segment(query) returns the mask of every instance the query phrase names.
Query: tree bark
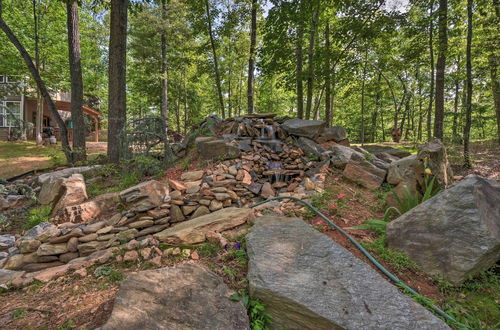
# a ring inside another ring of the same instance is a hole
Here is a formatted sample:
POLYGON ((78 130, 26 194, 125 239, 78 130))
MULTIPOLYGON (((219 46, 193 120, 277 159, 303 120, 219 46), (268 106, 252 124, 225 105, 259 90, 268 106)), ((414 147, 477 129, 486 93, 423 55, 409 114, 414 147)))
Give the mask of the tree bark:
POLYGON ((365 89, 366 71, 367 63, 368 47, 366 44, 365 49, 365 56, 363 68, 363 75, 361 93, 361 135, 360 133, 361 140, 361 144, 363 145, 365 141, 365 124, 364 120, 365 114, 365 89))
POLYGON ((435 79, 434 64, 433 35, 434 28, 433 23, 434 18, 433 17, 433 12, 434 0, 431 0, 430 8, 429 23, 429 42, 430 64, 430 71, 431 75, 429 95, 429 103, 427 113, 427 120, 426 124, 427 136, 427 141, 431 141, 432 137, 431 129, 432 123, 432 109, 434 101, 434 85, 435 79))
POLYGON ((326 62, 325 85, 325 118, 327 127, 331 125, 331 74, 330 72, 331 68, 330 45, 330 27, 329 23, 326 23, 325 30, 325 46, 327 55, 326 58, 326 62))
POLYGON ((250 114, 254 113, 254 91, 253 87, 255 64, 255 51, 256 43, 257 23, 256 25, 257 17, 257 7, 258 5, 257 0, 252 0, 251 13, 251 20, 250 43, 248 71, 247 93, 248 113, 250 114))
POLYGON ((377 80, 377 89, 375 101, 375 107, 372 119, 372 129, 371 142, 374 143, 377 137, 376 133, 377 123, 377 118, 380 111, 381 103, 380 105, 381 95, 381 75, 379 72, 377 80))
POLYGON ((121 137, 126 120, 126 50, 127 28, 127 12, 128 0, 111 0, 110 23, 109 69, 109 75, 108 100, 109 104, 108 115, 108 157, 111 162, 116 163, 120 161, 122 153, 122 141, 121 137))
POLYGON ((458 122, 459 108, 459 93, 460 81, 459 77, 460 71, 460 56, 458 56, 457 61, 457 67, 455 81, 455 85, 454 106, 453 118, 452 131, 452 141, 456 142, 460 141, 459 137, 457 135, 458 122))
POLYGON ((500 82, 498 76, 498 65, 499 67, 498 58, 498 54, 491 54, 488 58, 489 62, 490 72, 491 87, 494 101, 495 109, 497 124, 497 134, 498 142, 500 145, 500 82))
POLYGON ((83 84, 81 64, 80 39, 78 8, 78 0, 67 0, 67 19, 68 39, 69 61, 71 84, 71 119, 74 124, 73 133, 73 161, 84 161, 86 158, 86 142, 85 140, 86 132, 83 110, 83 84))
POLYGON ((471 48, 472 44, 473 22, 473 17, 472 6, 473 0, 467 0, 467 34, 466 57, 466 70, 467 88, 466 111, 466 121, 464 129, 464 167, 471 168, 471 164, 469 152, 470 131, 471 127, 472 105, 472 69, 471 48))
POLYGON ((165 127, 166 133, 168 129, 168 73, 167 69, 168 65, 167 52, 167 48, 166 31, 165 27, 167 16, 167 0, 161 0, 161 9, 162 23, 163 25, 161 35, 161 89, 162 87, 161 96, 161 114, 165 127))
MULTIPOLYGON (((42 98, 39 90, 37 87, 37 102, 35 124, 35 140, 37 145, 41 146, 43 142, 42 136, 43 112, 43 107, 42 98)), ((33 8, 34 29, 35 55, 35 62, 36 70, 38 71, 40 70, 39 47, 39 19, 37 11, 37 0, 32 0, 33 8)))
POLYGON ((221 84, 221 78, 216 49, 215 40, 213 35, 212 22, 209 5, 209 0, 205 0, 206 11, 207 19, 207 24, 209 36, 211 43, 214 65, 214 69, 215 73, 216 83, 221 110, 221 114, 222 118, 225 118, 225 110, 221 84))
POLYGON ((299 25, 297 30, 296 51, 296 68, 297 66, 296 78, 297 82, 296 83, 297 105, 297 117, 303 120, 304 116, 304 108, 303 110, 304 105, 303 86, 303 53, 302 49, 303 39, 303 23, 299 21, 299 25))
POLYGON ((438 53, 438 57, 436 65, 435 111, 434 132, 434 137, 436 138, 443 139, 444 104, 445 71, 447 51, 447 0, 439 0, 438 25, 438 36, 439 42, 438 53))
POLYGON ((306 115, 305 116, 308 121, 311 115, 312 104, 313 94, 314 72, 314 55, 315 37, 317 32, 318 26, 318 15, 320 7, 320 1, 316 0, 313 4, 313 10, 312 14, 310 31, 309 36, 308 62, 307 83, 306 115))
POLYGON ((40 93, 46 102, 50 111, 59 126, 61 138, 62 148, 68 162, 73 163, 72 155, 72 151, 68 141, 67 128, 59 113, 40 75, 33 62, 31 57, 2 17, 2 4, 0 0, 0 28, 6 35, 10 41, 16 48, 19 52, 28 68, 29 71, 36 83, 40 93))

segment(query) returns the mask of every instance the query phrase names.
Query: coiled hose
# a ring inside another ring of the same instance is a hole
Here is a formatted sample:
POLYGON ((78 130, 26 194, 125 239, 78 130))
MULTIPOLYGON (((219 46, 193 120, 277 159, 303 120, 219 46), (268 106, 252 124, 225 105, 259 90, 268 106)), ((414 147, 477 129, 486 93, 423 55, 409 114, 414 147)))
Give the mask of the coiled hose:
POLYGON ((423 298, 419 299, 436 313, 461 328, 467 328, 466 326, 460 323, 454 318, 435 305, 428 299, 420 295, 396 276, 390 272, 373 257, 365 248, 350 235, 340 227, 334 223, 317 209, 309 203, 295 197, 289 196, 280 196, 278 197, 274 197, 252 205, 251 204, 250 209, 275 200, 289 199, 300 203, 306 206, 326 221, 330 225, 340 232, 350 240, 372 263, 383 273, 387 276, 395 283, 411 294, 423 298))

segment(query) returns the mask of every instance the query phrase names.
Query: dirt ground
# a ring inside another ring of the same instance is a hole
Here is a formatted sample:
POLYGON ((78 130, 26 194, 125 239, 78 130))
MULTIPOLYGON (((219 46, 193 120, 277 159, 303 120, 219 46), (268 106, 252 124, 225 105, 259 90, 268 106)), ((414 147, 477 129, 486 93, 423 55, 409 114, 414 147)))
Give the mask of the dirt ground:
MULTIPOLYGON (((118 282, 113 283, 104 278, 95 279, 90 268, 88 277, 81 278, 75 275, 68 275, 46 284, 36 283, 24 288, 0 293, 0 329, 36 328, 41 329, 68 329, 73 328, 92 329, 103 324, 111 313, 114 298, 119 287, 118 282)), ((333 192, 332 200, 322 207, 322 211, 335 223, 344 229, 360 242, 372 242, 378 236, 369 230, 356 230, 347 228, 360 224, 367 219, 383 219, 383 191, 373 192, 344 180, 340 171, 334 170, 327 180, 328 189, 333 192)), ((471 148, 475 166, 473 170, 465 170, 460 166, 461 156, 458 150, 450 149, 450 160, 457 175, 465 175, 469 173, 475 173, 491 178, 500 179, 500 147, 486 144, 474 144, 471 148)), ((415 269, 396 269, 386 262, 379 260, 385 267, 422 295, 434 300, 439 304, 443 298, 437 283, 429 276, 415 269)), ((213 258, 202 258, 197 261, 206 265, 222 276, 229 285, 234 288, 240 287, 245 275, 245 268, 240 268, 238 274, 229 276, 223 272, 224 251, 213 258)), ((316 216, 308 219, 311 224, 373 267, 357 248, 339 232, 327 226, 324 220, 316 216)), ((181 171, 197 169, 202 164, 188 161, 167 171, 164 177, 179 178, 181 171)), ((114 263, 113 267, 118 267, 124 276, 131 272, 143 269, 149 265, 139 263, 129 267, 114 263)), ((105 144, 93 146, 89 142, 88 146, 104 152, 105 144)), ((163 266, 172 265, 172 261, 163 259, 163 266)))

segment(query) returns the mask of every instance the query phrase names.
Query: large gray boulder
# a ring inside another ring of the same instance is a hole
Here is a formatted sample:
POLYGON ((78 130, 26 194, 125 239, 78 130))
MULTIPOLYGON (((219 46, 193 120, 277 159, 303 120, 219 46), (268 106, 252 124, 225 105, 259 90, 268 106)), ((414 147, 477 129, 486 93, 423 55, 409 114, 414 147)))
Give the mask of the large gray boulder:
POLYGON ((112 313, 106 324, 100 328, 104 330, 113 329, 166 329, 170 330, 199 329, 218 329, 222 330, 233 329, 250 329, 246 311, 241 302, 232 301, 228 298, 232 293, 220 277, 199 265, 191 264, 183 264, 178 266, 138 272, 130 275, 122 283, 115 299, 112 313))
POLYGON ((364 145, 363 148, 369 152, 375 154, 378 158, 380 153, 385 153, 399 158, 403 158, 411 155, 411 153, 407 151, 394 148, 389 146, 377 145, 364 145))
POLYGON ((446 188, 453 183, 453 171, 448 161, 446 149, 442 142, 438 138, 437 140, 421 145, 417 154, 418 166, 416 166, 417 179, 421 188, 425 186, 424 180, 425 180, 424 170, 427 168, 431 169, 432 174, 435 178, 438 187, 446 188))
POLYGON ((338 145, 333 145, 328 149, 332 151, 330 160, 332 165, 333 166, 340 169, 344 169, 349 162, 353 153, 358 153, 358 152, 351 148, 346 146, 338 145))
POLYGON ((307 156, 315 157, 316 158, 320 158, 321 154, 325 152, 326 151, 323 147, 312 140, 308 138, 303 137, 299 137, 295 143, 296 146, 302 149, 307 156))
POLYGON ((330 141, 339 142, 345 140, 348 136, 346 131, 343 127, 339 126, 331 126, 333 127, 329 127, 325 128, 318 139, 318 142, 325 142, 330 141))
POLYGON ((207 159, 220 159, 218 160, 227 159, 232 159, 236 158, 240 156, 241 152, 237 144, 234 144, 227 142, 223 139, 219 139, 212 137, 199 137, 195 140, 198 151, 202 158, 207 159))
POLYGON ((281 126, 289 135, 301 136, 313 139, 320 135, 326 125, 326 121, 314 120, 306 120, 296 118, 290 119, 284 122, 281 126))
POLYGON ((272 329, 449 329, 446 324, 413 300, 402 293, 369 266, 354 256, 348 251, 298 218, 264 216, 256 219, 254 227, 247 236, 247 243, 249 259, 249 270, 248 274, 250 293, 253 299, 258 299, 266 305, 266 312, 272 316, 272 329))
POLYGON ((120 199, 127 205, 129 210, 140 212, 143 212, 161 205, 169 194, 168 187, 164 184, 155 180, 150 180, 139 184, 120 192, 120 199))
POLYGON ((391 184, 396 185, 404 181, 409 182, 416 182, 416 178, 415 167, 418 164, 416 159, 416 155, 410 155, 412 156, 405 157, 391 163, 388 170, 387 182, 391 184))
POLYGON ((395 220, 389 223, 387 229, 387 236, 389 247, 405 252, 429 274, 442 276, 449 281, 457 284, 495 264, 500 258, 500 181, 488 181, 476 175, 470 175, 460 182, 407 212, 395 220))
POLYGON ((353 153, 349 162, 346 166, 343 172, 343 176, 348 179, 364 187, 372 190, 376 189, 380 187, 384 181, 387 173, 387 171, 376 166, 366 159, 366 156, 359 153, 353 153))

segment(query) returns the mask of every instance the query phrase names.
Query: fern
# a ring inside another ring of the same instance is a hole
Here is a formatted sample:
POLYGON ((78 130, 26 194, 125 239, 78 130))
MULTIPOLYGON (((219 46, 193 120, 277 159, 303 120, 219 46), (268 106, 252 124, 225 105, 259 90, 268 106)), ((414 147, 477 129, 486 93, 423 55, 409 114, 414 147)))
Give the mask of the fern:
POLYGON ((384 234, 386 230, 387 224, 387 222, 383 220, 373 219, 368 219, 361 224, 356 226, 346 228, 349 229, 367 229, 372 230, 377 233, 380 234, 384 234))

